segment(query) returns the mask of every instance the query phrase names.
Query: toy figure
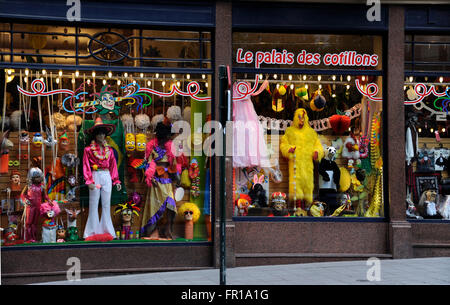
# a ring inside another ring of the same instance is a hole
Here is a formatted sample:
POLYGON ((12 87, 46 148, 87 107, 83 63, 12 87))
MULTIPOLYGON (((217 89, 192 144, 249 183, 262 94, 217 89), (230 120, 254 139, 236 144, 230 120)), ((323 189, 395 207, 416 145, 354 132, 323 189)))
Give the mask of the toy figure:
POLYGON ((59 138, 59 143, 58 147, 60 151, 67 152, 69 150, 69 146, 70 144, 69 139, 66 132, 64 130, 64 132, 59 138))
POLYGON ((417 210, 415 206, 410 197, 410 195, 408 195, 406 200, 407 204, 406 216, 409 218, 419 219, 423 219, 423 217, 417 214, 417 210))
POLYGON ((84 238, 92 237, 96 235, 104 236, 106 238, 105 234, 109 234, 114 239, 115 233, 111 218, 110 206, 112 186, 115 185, 119 192, 121 189, 121 183, 119 179, 116 160, 113 151, 107 143, 105 137, 111 135, 115 130, 115 125, 111 124, 103 124, 101 118, 97 118, 93 126, 85 132, 92 136, 91 144, 84 149, 83 162, 83 173, 86 185, 89 187, 89 213, 88 218, 84 232, 84 238), (99 200, 101 197, 102 215, 101 220, 99 220, 98 209, 99 200))
POLYGON ((309 207, 313 201, 314 179, 314 161, 320 161, 324 154, 322 145, 315 130, 309 124, 309 119, 305 109, 300 108, 295 111, 292 125, 286 129, 285 134, 281 137, 280 150, 283 156, 289 159, 289 197, 295 203, 294 210, 300 208, 296 215, 302 214, 304 209, 309 207))
POLYGON ((6 246, 10 245, 14 245, 16 244, 18 239, 17 230, 17 225, 13 223, 10 223, 6 229, 4 231, 5 241, 4 245, 6 246))
POLYGON ((24 160, 28 160, 28 147, 30 139, 29 134, 27 131, 22 130, 19 135, 19 142, 20 152, 18 158, 19 159, 24 160))
POLYGON ((29 170, 28 176, 29 184, 22 192, 24 195, 26 205, 24 210, 25 224, 25 242, 37 242, 37 227, 39 219, 40 209, 42 203, 50 200, 49 199, 44 189, 43 180, 43 172, 38 167, 34 167, 29 170), (28 191, 25 193, 26 189, 28 191))
POLYGON ((439 202, 439 196, 436 190, 430 187, 429 187, 422 193, 418 206, 419 213, 425 218, 429 218, 436 219, 440 218, 440 215, 438 215, 437 210, 437 202, 439 202))
POLYGON ((120 213, 121 217, 122 224, 121 228, 121 232, 124 233, 123 240, 127 240, 131 239, 130 236, 132 222, 133 218, 133 214, 134 214, 139 217, 140 208, 137 207, 136 204, 131 201, 122 204, 117 205, 119 206, 115 208, 115 214, 120 213))
POLYGON ((76 227, 68 227, 66 234, 67 234, 67 241, 76 241, 80 240, 80 238, 78 234, 78 228, 76 227))
POLYGON ((48 201, 41 204, 40 208, 40 212, 41 216, 46 217, 42 225, 42 243, 56 243, 56 232, 57 228, 56 217, 60 212, 59 204, 55 201, 48 201))
POLYGON ((146 199, 142 217, 141 231, 142 235, 149 235, 149 239, 158 239, 162 236, 168 239, 172 239, 172 230, 174 218, 177 210, 173 192, 172 181, 169 175, 171 173, 181 173, 181 165, 176 163, 176 160, 172 150, 171 131, 171 127, 167 120, 163 122, 159 122, 155 129, 156 137, 149 141, 146 146, 145 157, 149 165, 145 173, 145 180, 149 188, 146 199))
POLYGON ((186 201, 179 209, 177 214, 182 215, 185 221, 185 239, 190 240, 194 239, 193 231, 194 222, 195 223, 197 222, 200 216, 200 210, 195 203, 187 202, 186 201))
POLYGON ((258 179, 257 173, 256 175, 255 173, 253 180, 253 184, 248 194, 250 196, 252 205, 256 207, 267 207, 267 197, 266 192, 262 185, 264 181, 265 176, 263 175, 258 179))
POLYGON ((273 216, 289 216, 289 213, 287 207, 286 198, 286 194, 281 192, 274 192, 271 196, 271 201, 269 205, 272 210, 273 216))
POLYGON ((42 146, 44 140, 42 136, 39 132, 36 132, 33 137, 32 142, 33 147, 37 149, 40 149, 42 146))
POLYGON ((63 225, 58 225, 56 232, 56 241, 57 243, 61 243, 66 241, 66 230, 63 225))
POLYGON ((336 202, 337 192, 340 186, 340 180, 341 176, 339 167, 335 161, 336 152, 337 152, 336 148, 332 146, 328 146, 325 150, 325 154, 324 158, 320 161, 318 170, 319 172, 319 197, 322 202, 325 202, 331 213, 338 207, 336 202))
MULTIPOLYGON (((52 134, 49 128, 46 125, 46 131, 47 139, 44 139, 43 141, 46 146, 50 148, 56 146, 57 142, 58 142, 57 140, 53 138, 52 134)), ((56 135, 56 131, 55 129, 55 133, 56 135)))
POLYGON ((240 194, 239 198, 236 200, 235 209, 235 215, 238 216, 247 216, 248 212, 248 209, 251 205, 252 200, 251 199, 249 195, 245 194, 240 194))
POLYGON ((65 210, 67 214, 67 226, 68 228, 73 227, 77 227, 77 217, 81 211, 82 210, 74 209, 76 208, 71 208, 69 209, 65 208, 65 210))
POLYGON ((311 204, 310 212, 311 216, 316 217, 320 217, 324 216, 326 207, 326 203, 318 201, 314 201, 312 205, 311 204))
POLYGON ((136 151, 141 152, 142 152, 146 151, 146 145, 147 139, 146 135, 142 133, 138 133, 137 135, 136 133, 136 151))

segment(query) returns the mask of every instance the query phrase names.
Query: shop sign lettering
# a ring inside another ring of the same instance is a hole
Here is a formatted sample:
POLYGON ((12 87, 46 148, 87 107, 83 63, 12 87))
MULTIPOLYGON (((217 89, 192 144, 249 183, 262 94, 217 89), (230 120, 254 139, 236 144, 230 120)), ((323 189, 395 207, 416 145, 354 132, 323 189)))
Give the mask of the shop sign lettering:
POLYGON ((378 64, 378 54, 360 54, 355 51, 345 51, 338 53, 327 53, 323 55, 318 53, 312 53, 302 50, 295 54, 284 49, 284 50, 280 52, 274 49, 270 51, 256 51, 255 53, 251 51, 245 51, 241 48, 239 48, 236 53, 236 62, 239 64, 249 64, 254 63, 255 68, 260 68, 262 64, 273 64, 292 65, 296 63, 300 65, 318 65, 323 64, 327 66, 346 66, 369 67, 376 67, 378 64))

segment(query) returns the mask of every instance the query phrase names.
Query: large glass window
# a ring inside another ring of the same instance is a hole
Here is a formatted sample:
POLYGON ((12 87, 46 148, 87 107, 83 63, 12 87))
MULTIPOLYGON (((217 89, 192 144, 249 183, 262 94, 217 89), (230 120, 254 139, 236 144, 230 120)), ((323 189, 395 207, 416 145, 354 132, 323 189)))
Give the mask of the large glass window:
POLYGON ((407 192, 406 205, 406 216, 410 219, 420 220, 424 219, 443 220, 450 220, 450 184, 449 180, 450 158, 449 114, 447 108, 450 97, 448 66, 450 61, 447 50, 450 46, 450 37, 442 35, 415 35, 411 34, 406 36, 405 53, 405 67, 406 73, 404 90, 406 155, 406 188, 407 192))
POLYGON ((14 29, 12 47, 6 31, 2 34, 2 65, 7 68, 1 71, 4 75, 0 97, 2 101, 2 134, 7 150, 0 161, 0 188, 8 190, 1 199, 1 227, 6 229, 2 236, 4 246, 23 246, 61 242, 65 244, 108 241, 113 243, 171 241, 211 241, 210 161, 202 145, 208 134, 193 127, 203 125, 211 119, 211 32, 154 31, 139 29, 88 29, 53 26, 13 25, 6 24, 1 29, 14 29), (176 73, 163 71, 167 69, 177 68, 176 73), (113 45, 114 49, 106 48, 101 44, 113 45), (27 68, 26 63, 35 64, 27 68), (36 63, 42 65, 36 70, 36 63), (86 65, 93 66, 88 71, 86 65))
POLYGON ((285 217, 295 216, 316 217, 383 217, 385 213, 383 195, 383 127, 382 86, 381 67, 381 38, 377 36, 276 34, 235 33, 233 37, 233 48, 235 53, 233 105, 234 137, 233 146, 234 200, 234 216, 262 216, 285 217), (255 60, 262 64, 257 66, 255 60))

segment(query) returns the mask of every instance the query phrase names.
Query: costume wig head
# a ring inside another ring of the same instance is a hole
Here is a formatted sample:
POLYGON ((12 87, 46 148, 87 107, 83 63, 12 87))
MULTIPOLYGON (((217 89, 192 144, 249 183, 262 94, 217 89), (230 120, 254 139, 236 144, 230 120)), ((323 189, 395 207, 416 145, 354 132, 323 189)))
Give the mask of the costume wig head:
POLYGON ((185 213, 191 212, 193 215, 192 221, 195 223, 197 222, 199 218, 201 213, 200 210, 196 204, 191 202, 187 202, 183 204, 182 204, 178 210, 178 215, 181 215, 179 216, 184 217, 185 213))
POLYGON ((46 202, 42 203, 40 207, 40 211, 41 215, 45 215, 49 212, 52 211, 54 212, 54 216, 58 215, 60 212, 60 208, 57 202, 56 201, 52 201, 52 203, 46 202))

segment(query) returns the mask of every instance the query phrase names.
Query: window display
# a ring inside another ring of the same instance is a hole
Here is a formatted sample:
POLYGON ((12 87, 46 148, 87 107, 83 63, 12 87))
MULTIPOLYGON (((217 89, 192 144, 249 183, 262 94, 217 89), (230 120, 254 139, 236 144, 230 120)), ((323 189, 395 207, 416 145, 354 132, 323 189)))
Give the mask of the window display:
POLYGON ((384 217, 383 184, 383 133, 382 124, 383 112, 382 89, 382 37, 373 35, 341 35, 288 33, 257 33, 233 32, 234 76, 235 84, 233 88, 234 151, 233 160, 235 203, 234 216, 331 217, 384 217), (258 196, 253 195, 256 188, 258 196))
POLYGON ((115 243, 173 241, 211 241, 210 163, 204 151, 198 153, 193 149, 205 140, 209 133, 200 134, 193 127, 211 120, 211 45, 210 32, 79 28, 56 26, 35 27, 17 24, 0 26, 0 53, 8 52, 13 63, 22 63, 26 68, 8 68, 4 70, 1 123, 2 129, 0 171, 0 189, 7 189, 1 200, 1 228, 8 228, 8 240, 2 240, 2 244, 26 246, 47 243, 58 243, 65 246, 72 243, 105 242, 115 243), (27 68, 26 63, 35 60, 42 68, 27 68), (101 45, 114 42, 116 47, 106 52, 101 45), (27 40, 33 41, 35 49, 30 49, 27 40), (40 38, 38 45, 32 35, 40 38), (183 134, 182 141, 174 141, 183 134))
POLYGON ((410 219, 438 219, 449 220, 450 183, 449 174, 450 139, 448 133, 448 112, 446 108, 450 98, 449 84, 450 77, 431 76, 411 76, 407 77, 404 88, 405 92, 405 152, 407 185, 406 216, 410 219))
POLYGON ((244 99, 235 99, 233 104, 244 103, 249 104, 257 119, 256 123, 242 115, 243 106, 233 108, 234 120, 234 152, 239 157, 233 156, 239 162, 233 161, 235 201, 234 216, 300 216, 323 217, 331 216, 354 217, 384 217, 383 184, 382 139, 382 100, 373 96, 370 86, 381 88, 381 77, 365 76, 323 75, 319 76, 282 74, 274 75, 256 75, 256 80, 248 73, 235 74, 237 86, 247 83, 248 88, 253 88, 257 94, 250 94, 244 99), (243 157, 253 156, 253 162, 241 162, 243 157), (282 109, 270 107, 275 103, 283 105, 282 109), (247 154, 240 153, 236 146, 247 154))

